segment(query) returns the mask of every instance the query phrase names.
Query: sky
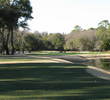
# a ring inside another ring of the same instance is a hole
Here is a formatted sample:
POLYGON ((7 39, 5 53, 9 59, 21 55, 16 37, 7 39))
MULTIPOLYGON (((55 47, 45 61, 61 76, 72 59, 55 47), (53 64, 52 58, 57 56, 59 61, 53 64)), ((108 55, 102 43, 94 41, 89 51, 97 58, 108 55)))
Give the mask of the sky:
POLYGON ((80 26, 84 29, 87 29, 92 27, 96 28, 99 22, 103 20, 110 20, 110 0, 30 0, 31 2, 32 8, 33 6, 33 11, 32 16, 35 18, 28 22, 30 28, 32 32, 37 31, 41 32, 58 33, 56 32, 63 33, 67 33, 71 32, 74 28, 75 25, 79 25, 80 26))

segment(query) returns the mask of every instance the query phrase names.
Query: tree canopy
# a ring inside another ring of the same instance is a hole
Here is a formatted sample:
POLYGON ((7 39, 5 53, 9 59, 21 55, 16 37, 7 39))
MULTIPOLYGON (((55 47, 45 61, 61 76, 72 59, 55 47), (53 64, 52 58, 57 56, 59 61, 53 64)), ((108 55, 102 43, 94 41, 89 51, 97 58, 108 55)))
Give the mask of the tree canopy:
POLYGON ((14 41, 14 30, 19 29, 17 28, 21 27, 25 28, 27 25, 27 20, 32 19, 31 12, 32 14, 32 8, 29 0, 0 0, 0 30, 1 36, 4 40, 2 42, 3 50, 7 51, 6 52, 6 54, 10 54, 10 50, 12 55, 13 53, 14 55, 15 50, 14 41))

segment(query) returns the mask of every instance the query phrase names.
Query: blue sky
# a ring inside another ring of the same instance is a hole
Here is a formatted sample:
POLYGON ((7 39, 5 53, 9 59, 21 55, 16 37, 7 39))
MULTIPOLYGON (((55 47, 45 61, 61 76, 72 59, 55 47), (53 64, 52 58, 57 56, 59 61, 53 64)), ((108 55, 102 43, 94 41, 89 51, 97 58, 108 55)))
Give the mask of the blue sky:
POLYGON ((29 21, 29 26, 32 32, 33 31, 47 32, 51 33, 58 32, 64 33, 68 33, 73 29, 75 25, 80 25, 82 28, 87 29, 91 27, 97 27, 97 24, 101 21, 106 19, 109 20, 110 18, 110 0, 30 0, 32 4, 33 8, 33 14, 32 14, 34 18, 33 20, 29 21))

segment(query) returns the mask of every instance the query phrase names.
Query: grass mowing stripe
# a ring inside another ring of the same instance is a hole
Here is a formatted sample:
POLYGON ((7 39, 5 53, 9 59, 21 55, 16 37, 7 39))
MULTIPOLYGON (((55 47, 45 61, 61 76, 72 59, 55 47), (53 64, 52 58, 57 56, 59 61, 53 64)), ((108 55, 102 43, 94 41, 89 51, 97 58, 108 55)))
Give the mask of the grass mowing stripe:
POLYGON ((103 100, 110 99, 110 94, 109 96, 110 90, 110 81, 103 80, 95 77, 89 74, 85 71, 86 67, 87 66, 75 64, 54 63, 27 63, 21 64, 17 63, 19 64, 1 64, 0 67, 2 67, 2 69, 0 69, 0 100, 101 100, 99 99, 103 100), (4 66, 4 70, 3 68, 4 66))

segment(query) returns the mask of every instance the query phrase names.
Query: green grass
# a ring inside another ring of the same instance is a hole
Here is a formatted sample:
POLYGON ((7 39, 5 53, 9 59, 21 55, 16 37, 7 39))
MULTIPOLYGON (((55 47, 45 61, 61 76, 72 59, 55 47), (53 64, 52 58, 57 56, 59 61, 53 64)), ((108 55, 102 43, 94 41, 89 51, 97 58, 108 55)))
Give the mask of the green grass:
POLYGON ((87 54, 92 55, 105 54, 110 54, 110 52, 71 52, 61 53, 57 51, 40 51, 36 52, 33 52, 27 55, 31 55, 44 56, 49 56, 54 55, 52 56, 60 55, 58 56, 63 55, 80 55, 87 54))
POLYGON ((108 81, 96 78, 97 77, 92 76, 85 71, 86 67, 87 66, 77 64, 73 64, 55 63, 30 63, 26 63, 22 64, 18 63, 19 64, 0 64, 0 100, 110 100, 110 81, 108 81))
POLYGON ((97 67, 99 67, 103 69, 108 70, 110 71, 110 59, 96 59, 98 60, 94 60, 94 64, 93 65, 97 67))
MULTIPOLYGON (((39 58, 41 57, 35 58, 37 57, 24 56, 0 56, 0 62, 4 62, 17 61, 29 61, 42 60, 46 58, 39 58)), ((48 57, 48 59, 49 59, 49 58, 48 57)))

